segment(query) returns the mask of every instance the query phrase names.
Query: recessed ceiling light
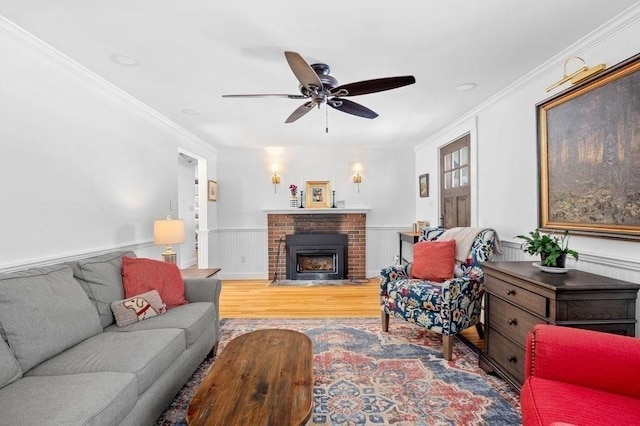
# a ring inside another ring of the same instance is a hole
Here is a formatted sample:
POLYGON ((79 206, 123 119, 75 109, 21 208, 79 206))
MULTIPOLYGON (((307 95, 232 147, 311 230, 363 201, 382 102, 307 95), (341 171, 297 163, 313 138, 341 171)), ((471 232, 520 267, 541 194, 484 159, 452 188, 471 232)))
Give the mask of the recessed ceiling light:
POLYGON ((183 109, 180 111, 184 114, 189 115, 199 115, 199 112, 197 110, 191 109, 183 109))
POLYGON ((125 66, 136 66, 140 63, 136 59, 128 56, 117 54, 113 54, 110 58, 114 63, 125 66))
POLYGON ((456 87, 455 88, 456 91, 468 91, 476 88, 478 86, 474 83, 463 83, 465 84, 461 84, 456 87))

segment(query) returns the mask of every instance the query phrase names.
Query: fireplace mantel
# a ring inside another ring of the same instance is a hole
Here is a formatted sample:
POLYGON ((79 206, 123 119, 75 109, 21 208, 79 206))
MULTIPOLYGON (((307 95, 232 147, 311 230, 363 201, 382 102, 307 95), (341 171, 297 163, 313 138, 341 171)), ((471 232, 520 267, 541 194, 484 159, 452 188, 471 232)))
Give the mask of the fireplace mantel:
POLYGON ((371 210, 368 208, 292 208, 278 209, 276 208, 272 209, 268 208, 262 210, 269 214, 336 214, 366 214, 371 210))

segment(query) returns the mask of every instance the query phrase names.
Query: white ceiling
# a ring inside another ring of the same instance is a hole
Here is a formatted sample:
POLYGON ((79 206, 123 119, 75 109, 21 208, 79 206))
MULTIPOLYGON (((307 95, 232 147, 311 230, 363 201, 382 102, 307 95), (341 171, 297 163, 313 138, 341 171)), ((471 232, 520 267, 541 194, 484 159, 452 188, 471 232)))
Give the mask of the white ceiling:
POLYGON ((414 0, 400 1, 378 0, 321 1, 279 0, 262 1, 222 0, 0 0, 0 14, 208 143, 219 148, 243 147, 332 145, 349 146, 414 146, 506 87, 632 5, 637 0, 414 0), (298 51, 309 63, 325 62, 341 84, 388 76, 415 75, 416 84, 393 90, 349 98, 380 114, 374 121, 328 109, 329 133, 325 133, 326 109, 312 111, 291 125, 283 122, 304 101, 285 99, 222 99, 221 94, 266 93, 298 94, 298 83, 283 55, 284 50, 298 51), (118 65, 111 60, 115 54, 137 59, 136 66, 118 65), (454 87, 472 81, 478 88, 465 92, 456 91, 454 87), (196 110, 198 115, 186 114, 183 110, 196 110))

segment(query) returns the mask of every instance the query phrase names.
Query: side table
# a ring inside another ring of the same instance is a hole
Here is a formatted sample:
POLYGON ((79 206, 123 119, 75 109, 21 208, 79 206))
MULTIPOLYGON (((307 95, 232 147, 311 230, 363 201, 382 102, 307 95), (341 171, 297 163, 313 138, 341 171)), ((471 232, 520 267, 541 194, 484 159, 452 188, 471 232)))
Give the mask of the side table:
POLYGON ((402 251, 403 253, 403 241, 413 245, 417 242, 421 234, 422 233, 416 232, 398 232, 399 236, 399 261, 402 265, 402 263, 408 263, 408 260, 403 258, 402 251))
POLYGON ((196 268, 188 268, 182 269, 180 271, 183 279, 188 278, 208 278, 212 277, 222 269, 220 268, 206 268, 202 269, 196 268))

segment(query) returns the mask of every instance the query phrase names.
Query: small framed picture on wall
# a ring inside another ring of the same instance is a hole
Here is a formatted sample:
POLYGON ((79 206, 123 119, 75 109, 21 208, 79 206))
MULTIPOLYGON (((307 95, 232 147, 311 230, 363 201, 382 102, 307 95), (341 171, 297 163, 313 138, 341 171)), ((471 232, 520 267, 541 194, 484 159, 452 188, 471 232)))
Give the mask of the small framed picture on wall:
POLYGON ((423 174, 419 176, 419 196, 422 197, 429 197, 429 174, 423 174))
POLYGON ((211 201, 217 201, 218 195, 218 185, 217 181, 209 180, 208 183, 208 200, 211 201))

